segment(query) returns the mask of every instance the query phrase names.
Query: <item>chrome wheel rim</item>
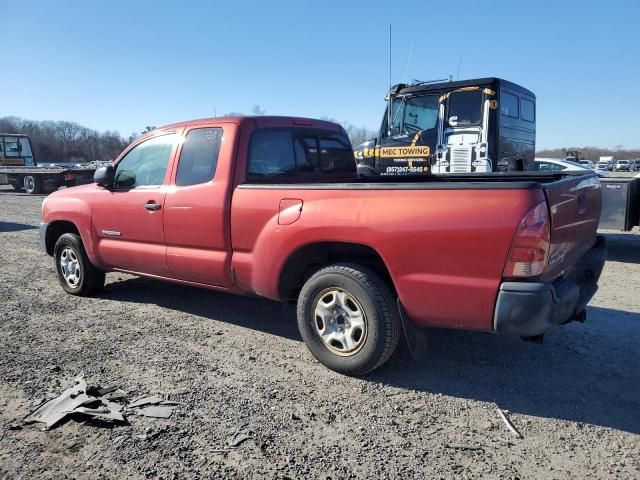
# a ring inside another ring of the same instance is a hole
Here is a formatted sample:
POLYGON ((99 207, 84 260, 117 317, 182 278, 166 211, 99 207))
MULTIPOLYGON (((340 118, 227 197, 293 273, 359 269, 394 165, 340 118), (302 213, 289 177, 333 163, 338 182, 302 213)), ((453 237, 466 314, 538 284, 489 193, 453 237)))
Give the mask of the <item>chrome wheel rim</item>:
POLYGON ((79 259, 76 253, 73 249, 66 247, 62 252, 60 256, 60 266, 62 275, 66 282, 71 288, 75 288, 80 284, 81 278, 81 267, 79 259))
POLYGON ((331 352, 341 356, 349 356, 357 354, 366 342, 367 332, 367 317, 359 301, 347 291, 337 288, 330 288, 324 290, 316 296, 313 307, 314 316, 313 323, 316 333, 323 343, 331 352))

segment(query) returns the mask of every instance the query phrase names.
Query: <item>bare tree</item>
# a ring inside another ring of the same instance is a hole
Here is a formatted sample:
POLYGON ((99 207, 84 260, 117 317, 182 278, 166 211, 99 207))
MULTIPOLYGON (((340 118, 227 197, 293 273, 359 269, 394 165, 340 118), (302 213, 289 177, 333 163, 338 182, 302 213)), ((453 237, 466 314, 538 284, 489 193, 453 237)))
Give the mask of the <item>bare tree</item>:
POLYGON ((266 110, 262 109, 261 109, 259 105, 254 105, 254 106, 251 111, 253 115, 258 116, 263 116, 266 114, 266 110))

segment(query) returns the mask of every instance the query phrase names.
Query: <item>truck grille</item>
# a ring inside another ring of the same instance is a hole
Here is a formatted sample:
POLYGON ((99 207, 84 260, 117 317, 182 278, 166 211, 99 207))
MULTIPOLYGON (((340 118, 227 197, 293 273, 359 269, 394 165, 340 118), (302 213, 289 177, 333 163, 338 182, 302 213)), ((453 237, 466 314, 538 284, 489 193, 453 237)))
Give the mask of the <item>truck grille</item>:
POLYGON ((451 167, 450 171, 456 173, 462 173, 471 171, 471 155, 472 149, 463 147, 463 148, 457 147, 459 148, 451 148, 451 167))

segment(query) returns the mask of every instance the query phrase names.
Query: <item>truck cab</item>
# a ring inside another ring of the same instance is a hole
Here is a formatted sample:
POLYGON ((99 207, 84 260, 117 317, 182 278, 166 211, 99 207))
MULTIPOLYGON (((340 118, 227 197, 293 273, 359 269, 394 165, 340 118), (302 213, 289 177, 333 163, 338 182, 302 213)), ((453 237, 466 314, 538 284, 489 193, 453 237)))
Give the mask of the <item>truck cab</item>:
POLYGON ((520 171, 533 169, 535 150, 535 95, 525 88, 497 77, 439 83, 398 84, 390 90, 386 98, 387 104, 378 137, 354 148, 360 174, 366 175, 482 173, 502 171, 520 171))
POLYGON ((16 134, 0 133, 0 166, 34 166, 36 165, 32 151, 30 139, 27 135, 21 134, 16 134))

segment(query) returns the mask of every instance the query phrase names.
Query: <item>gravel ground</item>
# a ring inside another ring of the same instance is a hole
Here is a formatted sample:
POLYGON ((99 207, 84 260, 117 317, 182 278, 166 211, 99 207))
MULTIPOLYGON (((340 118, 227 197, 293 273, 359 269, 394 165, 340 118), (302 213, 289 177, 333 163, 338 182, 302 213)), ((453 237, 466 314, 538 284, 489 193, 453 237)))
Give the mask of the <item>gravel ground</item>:
POLYGON ((41 197, 26 196, 0 186, 0 478, 325 478, 640 478, 640 377, 638 367, 640 336, 640 234, 607 233, 611 253, 585 324, 575 323, 550 332, 542 345, 480 333, 432 331, 429 355, 417 362, 401 351, 380 370, 363 379, 344 377, 328 370, 315 361, 299 338, 292 310, 262 299, 245 298, 109 273, 105 292, 93 299, 67 296, 57 284, 52 259, 39 251, 37 239, 41 197), (38 424, 10 429, 42 399, 59 394, 80 371, 93 384, 121 386, 129 395, 158 394, 181 403, 171 419, 162 420, 131 416, 127 425, 69 421, 45 433, 38 424), (525 438, 517 439, 505 428, 496 411, 496 405, 505 410, 525 438), (235 448, 228 447, 237 432, 249 438, 235 448))

